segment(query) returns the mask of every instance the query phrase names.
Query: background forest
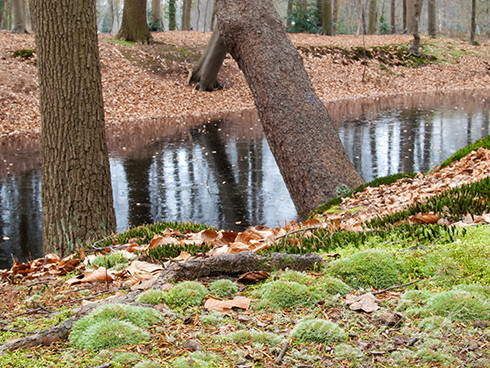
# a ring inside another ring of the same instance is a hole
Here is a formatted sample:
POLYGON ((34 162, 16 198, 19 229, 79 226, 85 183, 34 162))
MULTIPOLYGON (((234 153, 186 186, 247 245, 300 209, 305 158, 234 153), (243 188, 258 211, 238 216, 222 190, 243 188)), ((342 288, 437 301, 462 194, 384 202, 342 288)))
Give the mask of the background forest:
MULTIPOLYGON (((407 31, 406 16, 404 6, 408 0, 274 0, 276 7, 290 32, 328 33, 322 26, 322 3, 332 11, 332 31, 336 34, 355 34, 370 33, 374 34, 403 33, 407 31)), ((186 30, 211 31, 215 22, 213 10, 214 0, 147 0, 148 22, 152 31, 173 30, 186 30)), ((472 0, 427 0, 423 2, 419 29, 424 33, 428 32, 429 22, 429 3, 435 5, 435 30, 437 34, 460 37, 470 33, 472 0)), ((31 31, 29 4, 28 0, 0 0, 0 28, 18 32, 31 31)), ((121 24, 123 5, 123 0, 97 0, 98 28, 100 33, 117 33, 121 24)), ((476 34, 488 36, 490 29, 490 3, 485 0, 476 0, 476 34)))

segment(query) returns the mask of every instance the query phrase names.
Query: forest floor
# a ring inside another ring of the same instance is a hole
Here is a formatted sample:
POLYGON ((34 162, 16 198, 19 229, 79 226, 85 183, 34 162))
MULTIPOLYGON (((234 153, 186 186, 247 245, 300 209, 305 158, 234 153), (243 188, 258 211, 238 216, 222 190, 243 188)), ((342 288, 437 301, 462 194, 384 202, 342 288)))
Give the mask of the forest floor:
MULTIPOLYGON (((412 38, 408 35, 358 36, 337 36, 331 37, 307 34, 291 34, 291 39, 303 56, 305 67, 321 100, 425 91, 445 91, 463 89, 486 88, 490 85, 490 55, 489 40, 476 47, 464 41, 442 38, 422 37, 422 58, 418 59, 405 56, 405 52, 412 38)), ((141 119, 225 113, 253 107, 253 99, 242 73, 229 55, 225 61, 218 77, 225 88, 211 93, 198 91, 187 84, 188 72, 198 60, 210 37, 210 33, 177 31, 154 34, 155 43, 148 45, 138 45, 112 40, 110 35, 101 35, 99 44, 106 120, 109 125, 129 121, 136 123, 141 119)), ((35 52, 18 55, 21 50, 35 50, 34 36, 12 34, 2 30, 0 34, 0 138, 31 133, 35 136, 40 133, 40 121, 36 59, 35 52)))
MULTIPOLYGON (((116 235, 61 261, 54 255, 24 263, 16 262, 10 270, 0 270, 0 368, 81 367, 119 368, 194 367, 298 367, 490 367, 490 270, 487 263, 490 255, 490 143, 488 136, 480 150, 458 155, 449 166, 414 176, 384 179, 323 208, 313 220, 276 229, 257 226, 239 234, 192 224, 153 224, 116 235), (198 278, 200 286, 186 284, 182 295, 170 283, 139 300, 152 310, 105 311, 113 318, 79 324, 70 339, 45 338, 32 347, 5 352, 3 343, 26 337, 74 317, 78 307, 142 292, 164 268, 209 254, 230 254, 249 249, 259 252, 318 253, 325 261, 324 266, 308 272, 279 271, 198 278), (211 284, 220 277, 231 280, 234 286, 211 284), (155 310, 162 313, 150 322, 155 310)), ((423 38, 425 61, 410 59, 399 53, 409 44, 411 36, 327 37, 311 35, 291 35, 300 51, 320 98, 327 99, 421 91, 448 91, 456 89, 489 88, 489 45, 473 46, 461 41, 423 38)), ((197 91, 186 84, 187 71, 196 62, 210 35, 194 32, 166 32, 155 36, 157 43, 147 46, 124 44, 102 35, 100 44, 106 115, 109 124, 155 117, 209 114, 253 107, 252 96, 234 61, 227 59, 220 76, 225 89, 211 93, 197 91)), ((0 128, 4 139, 39 134, 38 88, 34 56, 25 60, 11 55, 16 51, 35 47, 31 35, 13 35, 0 31, 0 128)))

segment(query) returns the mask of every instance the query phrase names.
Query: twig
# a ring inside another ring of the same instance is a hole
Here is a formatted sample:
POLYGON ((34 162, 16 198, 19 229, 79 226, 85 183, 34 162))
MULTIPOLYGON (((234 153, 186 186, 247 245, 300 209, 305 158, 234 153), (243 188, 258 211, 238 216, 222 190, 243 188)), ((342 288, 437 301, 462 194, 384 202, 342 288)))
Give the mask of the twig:
POLYGON ((385 289, 373 292, 371 293, 374 295, 382 294, 383 293, 390 290, 402 288, 416 283, 421 281, 424 279, 419 279, 405 284, 389 287, 385 289))
POLYGON ((305 232, 309 230, 318 229, 322 227, 320 226, 311 226, 313 227, 309 227, 296 230, 291 231, 281 236, 276 237, 275 240, 278 240, 286 237, 292 234, 301 232, 305 232))
POLYGON ((71 301, 65 302, 60 305, 61 306, 67 305, 79 302, 80 301, 91 299, 92 299, 100 295, 108 293, 115 291, 114 289, 107 289, 109 290, 104 290, 97 293, 91 296, 89 296, 77 299, 71 301))
POLYGON ((105 364, 94 367, 87 367, 90 368, 108 368, 112 366, 112 363, 110 362, 106 363, 105 364))
POLYGON ((3 331, 9 332, 22 333, 26 335, 29 334, 35 334, 39 332, 31 331, 26 331, 14 329, 5 328, 1 327, 0 330, 3 331))
POLYGON ((275 364, 279 365, 282 364, 282 361, 287 350, 289 346, 289 341, 286 341, 285 345, 284 345, 279 354, 276 360, 275 359, 275 364))

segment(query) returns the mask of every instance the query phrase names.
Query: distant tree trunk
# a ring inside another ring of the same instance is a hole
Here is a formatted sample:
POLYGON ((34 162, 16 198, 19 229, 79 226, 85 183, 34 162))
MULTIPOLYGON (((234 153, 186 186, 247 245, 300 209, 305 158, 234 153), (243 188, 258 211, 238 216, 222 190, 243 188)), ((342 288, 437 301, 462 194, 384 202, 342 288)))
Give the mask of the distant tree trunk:
POLYGON ((422 0, 409 0, 408 5, 407 12, 409 16, 408 21, 409 19, 409 28, 410 32, 414 35, 414 40, 411 46, 409 47, 408 52, 411 55, 418 56, 420 55, 419 51, 420 45, 419 24, 420 16, 422 5, 422 0))
POLYGON ((44 252, 56 252, 60 257, 72 252, 88 240, 102 237, 116 230, 108 155, 106 142, 100 68, 98 48, 95 1, 63 0, 32 0, 31 4, 35 21, 36 37, 36 49, 40 91, 40 106, 42 129, 42 202, 43 242, 44 252))
POLYGON ((169 30, 172 31, 176 30, 177 25, 176 20, 176 7, 175 0, 170 0, 168 1, 169 25, 169 30))
POLYGON ((367 33, 372 35, 377 33, 377 4, 376 0, 370 0, 369 14, 368 17, 368 31, 367 33))
POLYGON ((227 54, 227 50, 224 44, 217 27, 215 27, 207 46, 202 56, 190 74, 188 80, 189 83, 197 83, 196 89, 203 91, 212 91, 221 87, 217 77, 222 64, 227 54))
POLYGON ((161 0, 152 0, 152 10, 150 20, 151 26, 151 30, 154 31, 159 32, 163 31, 163 23, 161 15, 161 0))
POLYGON ((333 21, 332 4, 332 0, 322 0, 322 33, 325 35, 333 35, 333 21))
POLYGON ((287 15, 286 26, 287 30, 289 30, 292 24, 291 19, 292 12, 293 8, 293 0, 288 0, 287 7, 287 15))
POLYGON ((340 0, 334 0, 333 3, 333 34, 336 34, 338 30, 339 17, 340 9, 340 0))
POLYGON ((23 0, 13 0, 13 7, 14 23, 14 27, 12 31, 14 33, 27 33, 26 26, 26 14, 25 1, 23 0))
POLYGON ((436 36, 436 0, 428 0, 428 32, 429 36, 434 37, 436 36))
POLYGON ((471 22, 470 37, 470 41, 471 43, 475 43, 476 39, 476 0, 472 0, 471 5, 471 22))
POLYGON ((116 37, 116 38, 127 41, 147 44, 151 42, 152 38, 147 22, 146 15, 146 10, 147 4, 146 0, 124 0, 124 6, 121 27, 116 37))
POLYGON ((403 33, 407 33, 408 22, 407 7, 408 6, 407 1, 410 1, 408 0, 403 0, 402 3, 402 31, 403 33))
POLYGON ((390 8, 391 14, 390 12, 391 18, 391 33, 394 34, 396 33, 396 0, 391 0, 391 10, 390 8))
POLYGON ((0 29, 3 29, 4 11, 6 6, 6 1, 4 0, 0 0, 0 29))
POLYGON ((195 30, 197 31, 199 30, 200 14, 200 0, 197 0, 196 6, 197 14, 196 25, 195 30))
POLYGON ((336 196, 336 187, 345 184, 350 188, 356 187, 363 182, 357 173, 345 152, 337 132, 331 123, 327 110, 316 94, 305 70, 302 59, 287 35, 280 18, 270 0, 242 0, 238 1, 215 0, 215 8, 218 19, 218 27, 227 48, 243 72, 252 92, 257 110, 270 146, 298 212, 300 219, 304 219, 312 209, 328 199, 336 196))
POLYGON ((207 30, 207 20, 208 12, 209 0, 206 0, 204 13, 204 17, 203 32, 206 32, 207 30))
POLYGON ((192 0, 183 0, 182 11, 182 24, 181 29, 184 31, 189 31, 191 27, 191 14, 192 0))

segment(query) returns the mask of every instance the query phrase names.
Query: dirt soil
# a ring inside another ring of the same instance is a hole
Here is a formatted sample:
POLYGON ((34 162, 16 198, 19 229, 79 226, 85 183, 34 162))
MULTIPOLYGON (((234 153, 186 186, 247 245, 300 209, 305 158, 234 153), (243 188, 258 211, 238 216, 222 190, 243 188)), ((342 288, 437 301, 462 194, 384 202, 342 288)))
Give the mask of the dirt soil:
MULTIPOLYGON (((219 77, 225 88, 211 93, 198 91, 187 85, 188 70, 192 68, 207 44, 211 33, 175 31, 154 34, 155 43, 151 45, 131 45, 111 40, 111 35, 101 35, 99 44, 101 61, 106 120, 109 124, 153 118, 224 113, 253 107, 253 100, 243 75, 231 57, 226 59, 219 77)), ((406 60, 401 62, 386 62, 386 54, 396 55, 397 49, 386 52, 382 47, 388 45, 408 45, 413 37, 406 35, 365 36, 325 36, 305 34, 292 34, 291 39, 300 51, 316 91, 323 101, 348 97, 383 95, 419 91, 444 91, 460 89, 487 88, 490 84, 490 53, 488 40, 478 47, 458 40, 422 38, 423 51, 439 62, 413 68, 398 64, 406 64, 406 60)), ((19 135, 40 134, 40 122, 36 55, 25 58, 13 55, 16 51, 35 49, 34 36, 13 34, 0 30, 0 139, 19 135)))

